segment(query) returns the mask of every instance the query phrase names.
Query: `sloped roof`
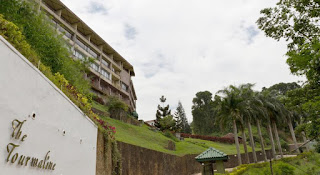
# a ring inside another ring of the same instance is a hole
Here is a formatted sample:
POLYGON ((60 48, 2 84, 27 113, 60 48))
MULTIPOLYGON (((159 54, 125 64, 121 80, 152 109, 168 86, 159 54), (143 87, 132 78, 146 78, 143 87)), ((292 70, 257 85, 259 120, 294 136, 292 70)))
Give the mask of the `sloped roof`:
POLYGON ((214 148, 211 147, 205 151, 196 157, 195 156, 196 161, 201 162, 213 161, 218 160, 228 160, 228 155, 227 155, 224 153, 214 148))

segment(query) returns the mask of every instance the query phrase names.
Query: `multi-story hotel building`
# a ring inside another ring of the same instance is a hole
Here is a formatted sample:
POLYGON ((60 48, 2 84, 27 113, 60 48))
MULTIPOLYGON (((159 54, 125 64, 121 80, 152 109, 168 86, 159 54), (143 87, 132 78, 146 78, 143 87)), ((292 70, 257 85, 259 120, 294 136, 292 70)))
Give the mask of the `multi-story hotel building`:
POLYGON ((39 8, 52 17, 52 21, 56 29, 63 34, 63 36, 71 47, 75 59, 82 59, 86 57, 94 58, 94 62, 91 66, 89 75, 87 76, 90 80, 92 85, 92 91, 99 96, 117 96, 125 102, 129 107, 131 111, 135 111, 137 98, 131 77, 135 75, 133 66, 127 61, 105 41, 59 0, 38 0, 39 4, 39 8))

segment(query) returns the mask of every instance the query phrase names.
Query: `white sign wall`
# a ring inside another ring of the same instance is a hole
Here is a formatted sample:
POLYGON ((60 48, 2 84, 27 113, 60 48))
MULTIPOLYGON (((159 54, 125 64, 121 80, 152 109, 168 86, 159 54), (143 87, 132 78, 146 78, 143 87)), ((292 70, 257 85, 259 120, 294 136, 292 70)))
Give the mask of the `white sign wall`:
POLYGON ((92 121, 85 116, 66 96, 37 69, 5 40, 0 35, 0 174, 7 175, 95 175, 96 171, 96 156, 97 128, 92 121))

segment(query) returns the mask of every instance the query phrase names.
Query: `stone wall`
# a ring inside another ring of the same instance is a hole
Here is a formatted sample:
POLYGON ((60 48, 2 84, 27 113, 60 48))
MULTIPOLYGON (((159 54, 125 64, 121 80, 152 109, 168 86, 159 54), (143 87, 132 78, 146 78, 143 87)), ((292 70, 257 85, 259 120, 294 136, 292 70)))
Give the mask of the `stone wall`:
MULTIPOLYGON (((236 153, 235 155, 229 155, 229 159, 228 162, 225 162, 225 166, 226 168, 230 168, 238 166, 238 158, 236 157, 236 153)), ((263 155, 262 155, 261 151, 256 151, 257 158, 258 162, 260 161, 264 161, 263 155)), ((268 160, 269 160, 271 156, 272 158, 271 150, 266 150, 266 152, 268 160)), ((250 163, 253 163, 253 156, 252 152, 249 152, 249 157, 250 163)), ((245 163, 245 154, 241 154, 242 163, 245 163)))
MULTIPOLYGON (((197 155, 188 155, 181 157, 160 152, 136 146, 121 142, 118 142, 118 147, 122 156, 122 175, 150 175, 148 174, 156 175, 189 175, 201 172, 202 165, 194 160, 197 155)), ((238 158, 234 155, 229 155, 230 160, 229 158, 228 162, 224 162, 226 168, 230 168, 238 166, 238 158)), ((264 161, 261 151, 257 151, 257 157, 258 161, 264 161)), ((269 160, 271 155, 271 151, 267 149, 266 153, 269 160)), ((253 163, 253 158, 252 153, 249 153, 249 158, 251 163, 253 163)), ((242 162, 245 162, 245 158, 244 154, 241 154, 242 162)))
POLYGON ((122 174, 125 175, 151 175, 149 174, 156 175, 188 175, 201 172, 201 164, 195 161, 195 155, 188 155, 181 157, 160 152, 140 147, 121 142, 118 142, 118 147, 122 156, 122 174))
POLYGON ((105 139, 103 135, 104 134, 99 131, 98 130, 97 143, 97 152, 96 163, 97 161, 96 168, 96 175, 111 175, 112 173, 112 152, 111 143, 108 143, 105 139))
MULTIPOLYGON (((202 168, 201 164, 195 161, 195 157, 198 155, 187 155, 182 157, 164 153, 133 145, 121 142, 117 142, 118 144, 118 148, 121 154, 122 158, 122 175, 187 175, 195 174, 201 172, 202 168)), ((98 132, 97 147, 97 163, 96 167, 97 171, 96 175, 112 175, 112 152, 111 143, 108 143, 101 132, 98 132)), ((230 168, 238 166, 238 160, 236 155, 229 155, 229 158, 228 162, 224 162, 225 168, 230 168)), ((258 161, 264 161, 261 151, 257 151, 257 157, 258 161)), ((253 163, 253 158, 252 153, 249 153, 249 158, 251 163, 253 163)), ((267 157, 270 158, 271 154, 271 150, 266 150, 267 157)), ((245 155, 241 153, 242 162, 245 162, 245 155)))

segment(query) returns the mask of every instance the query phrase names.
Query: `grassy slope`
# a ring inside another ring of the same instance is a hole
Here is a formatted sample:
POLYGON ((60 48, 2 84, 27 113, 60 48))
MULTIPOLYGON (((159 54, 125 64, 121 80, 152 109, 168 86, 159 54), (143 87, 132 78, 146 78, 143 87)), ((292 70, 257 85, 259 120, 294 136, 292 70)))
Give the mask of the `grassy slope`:
POLYGON ((106 106, 102 105, 97 102, 93 100, 92 103, 92 107, 104 112, 108 112, 108 108, 106 106))
MULTIPOLYGON (((116 140, 127 143, 150 149, 171 154, 182 156, 188 154, 198 154, 204 151, 209 147, 213 147, 227 154, 236 154, 236 150, 235 145, 225 144, 221 143, 195 139, 188 138, 183 141, 176 142, 176 151, 172 151, 165 149, 170 139, 166 137, 159 132, 152 131, 145 125, 140 127, 124 123, 120 121, 109 118, 105 119, 113 126, 115 126, 117 131, 115 135, 116 140)), ((241 152, 244 152, 242 146, 241 148, 241 152)), ((248 150, 251 150, 250 146, 248 150)))
MULTIPOLYGON (((304 153, 298 157, 281 159, 282 160, 274 161, 272 162, 274 174, 303 175, 311 174, 310 175, 316 174, 320 174, 320 154, 318 153, 312 153, 308 152, 310 153, 304 153), (292 173, 285 173, 287 170, 287 168, 280 168, 279 165, 283 166, 290 167, 292 168, 294 172, 292 173)), ((252 167, 248 168, 244 171, 241 171, 240 168, 238 170, 234 170, 231 174, 238 175, 267 175, 271 173, 270 170, 269 163, 265 163, 267 164, 251 164, 252 167)))

